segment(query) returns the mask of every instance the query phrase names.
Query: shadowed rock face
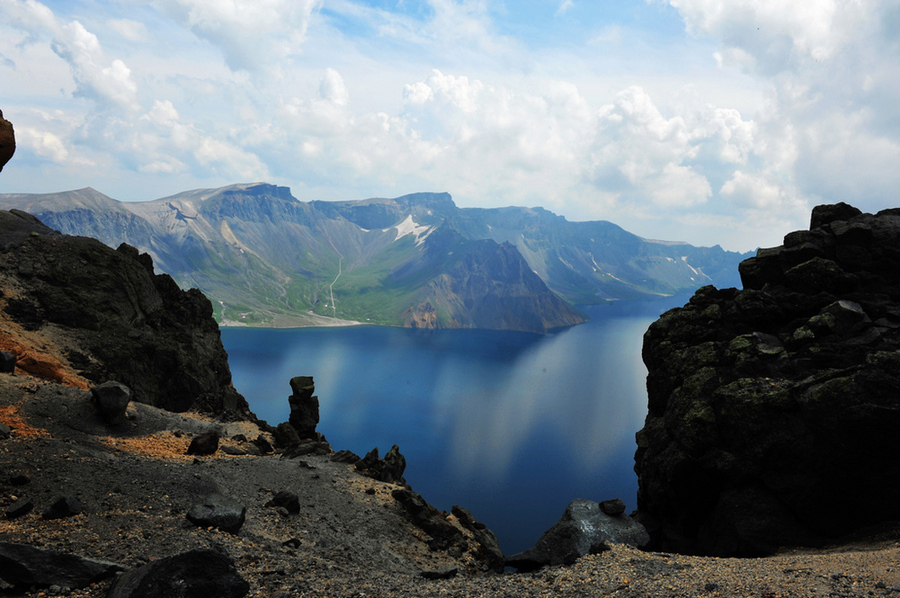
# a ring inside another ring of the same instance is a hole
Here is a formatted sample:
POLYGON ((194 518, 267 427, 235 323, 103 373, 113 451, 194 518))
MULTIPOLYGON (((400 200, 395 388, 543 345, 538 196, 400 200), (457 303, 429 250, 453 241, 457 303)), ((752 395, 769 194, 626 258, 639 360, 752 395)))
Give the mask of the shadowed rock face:
POLYGON ((16 148, 15 141, 14 130, 11 122, 3 118, 2 110, 0 113, 0 171, 2 171, 3 167, 13 156, 16 148))
POLYGON ((745 290, 701 288, 686 306, 666 312, 645 334, 643 356, 648 369, 649 412, 643 429, 638 433, 635 469, 639 476, 638 509, 658 549, 725 555, 765 554, 782 545, 812 545, 870 524, 900 518, 900 462, 897 458, 896 432, 900 427, 900 210, 887 210, 871 216, 845 204, 815 207, 810 230, 789 233, 781 247, 763 250, 739 266, 745 290))
POLYGON ((93 383, 115 380, 131 388, 134 400, 173 411, 198 410, 235 417, 252 417, 245 399, 232 387, 230 370, 209 300, 197 290, 182 291, 168 275, 155 275, 150 257, 125 244, 114 250, 93 239, 60 235, 27 213, 0 211, 0 308, 9 319, 25 329, 52 336, 71 369, 93 383))

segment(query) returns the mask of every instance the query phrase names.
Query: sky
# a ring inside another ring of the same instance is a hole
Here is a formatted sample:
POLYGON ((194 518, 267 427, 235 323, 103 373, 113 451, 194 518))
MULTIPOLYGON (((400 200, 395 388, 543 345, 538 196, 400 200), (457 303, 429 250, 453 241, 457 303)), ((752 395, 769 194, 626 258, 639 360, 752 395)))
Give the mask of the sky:
POLYGON ((540 206, 573 220, 609 220, 640 236, 743 251, 780 244, 785 233, 807 227, 812 206, 843 200, 871 213, 900 203, 900 4, 894 0, 259 0, 0 0, 0 110, 15 126, 18 150, 0 176, 0 192, 45 193, 91 187, 121 201, 146 201, 188 190, 259 181, 288 186, 300 201, 393 197, 419 191, 449 192, 460 207, 540 206))

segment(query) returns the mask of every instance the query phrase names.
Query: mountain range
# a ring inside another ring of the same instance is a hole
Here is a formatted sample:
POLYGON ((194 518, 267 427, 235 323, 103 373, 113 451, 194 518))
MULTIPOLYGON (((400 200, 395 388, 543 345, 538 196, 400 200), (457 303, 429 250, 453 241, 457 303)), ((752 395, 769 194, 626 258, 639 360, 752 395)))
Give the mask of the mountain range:
POLYGON ((286 187, 256 183, 189 191, 147 202, 119 202, 91 188, 50 194, 0 194, 0 208, 25 210, 62 233, 94 237, 113 247, 125 242, 151 255, 158 269, 168 273, 183 287, 197 287, 213 300, 217 319, 224 324, 277 326, 322 325, 343 321, 430 328, 491 328, 538 332, 582 322, 587 318, 573 305, 646 298, 690 291, 704 285, 739 286, 737 264, 749 255, 642 238, 606 221, 572 222, 541 208, 458 208, 447 193, 418 193, 398 197, 334 202, 297 200, 286 187))

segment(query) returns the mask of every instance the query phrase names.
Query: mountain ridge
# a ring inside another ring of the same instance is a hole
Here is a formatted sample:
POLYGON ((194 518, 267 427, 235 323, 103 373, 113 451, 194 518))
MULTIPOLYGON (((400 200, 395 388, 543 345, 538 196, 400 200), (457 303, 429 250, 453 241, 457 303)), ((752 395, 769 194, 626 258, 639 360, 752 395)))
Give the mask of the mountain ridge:
POLYGON ((398 197, 329 202, 297 200, 288 188, 265 183, 241 183, 214 189, 197 189, 145 202, 120 202, 90 188, 53 194, 0 194, 0 207, 26 210, 64 233, 95 237, 114 247, 123 241, 149 253, 161 270, 171 274, 183 287, 197 287, 214 299, 217 318, 221 323, 276 326, 333 324, 347 321, 405 326, 501 328, 541 332, 585 320, 571 305, 674 294, 709 284, 736 284, 736 266, 742 256, 719 249, 644 240, 607 221, 571 222, 542 208, 458 208, 448 193, 415 193, 398 197), (461 253, 485 257, 493 251, 508 254, 504 268, 475 272, 476 261, 461 259, 461 253), (453 258, 437 259, 434 253, 446 240, 431 236, 442 227, 455 232, 453 246, 442 247, 453 258), (418 263, 418 279, 400 275, 414 271, 418 263), (539 282, 522 280, 534 273, 539 282), (530 300, 523 299, 523 289, 529 289, 530 300))

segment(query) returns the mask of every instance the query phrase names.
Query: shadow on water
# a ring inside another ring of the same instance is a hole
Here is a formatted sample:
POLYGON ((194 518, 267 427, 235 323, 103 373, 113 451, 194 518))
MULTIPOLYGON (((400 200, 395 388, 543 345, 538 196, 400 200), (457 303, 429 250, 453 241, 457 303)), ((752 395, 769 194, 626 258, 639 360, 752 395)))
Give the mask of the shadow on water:
POLYGON ((280 329, 225 328, 222 332, 237 389, 247 398, 256 414, 274 424, 288 419, 289 378, 298 375, 313 375, 320 402, 320 429, 336 449, 349 449, 361 455, 378 445, 382 452, 398 443, 408 462, 406 477, 414 489, 441 510, 457 503, 468 508, 496 533, 507 555, 530 547, 574 498, 603 499, 621 497, 633 509, 637 485, 633 469, 634 434, 642 425, 646 410, 645 371, 640 355, 643 332, 662 311, 686 301, 685 297, 649 302, 584 307, 592 321, 545 335, 481 330, 426 331, 379 327, 280 329))

